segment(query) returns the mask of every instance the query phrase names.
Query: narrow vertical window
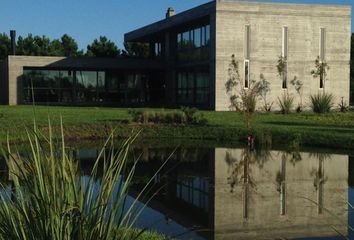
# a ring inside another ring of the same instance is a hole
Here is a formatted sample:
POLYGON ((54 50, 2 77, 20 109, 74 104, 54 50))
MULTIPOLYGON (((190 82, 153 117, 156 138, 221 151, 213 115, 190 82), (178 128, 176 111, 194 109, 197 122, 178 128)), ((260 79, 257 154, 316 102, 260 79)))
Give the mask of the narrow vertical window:
POLYGON ((249 79, 250 71, 250 25, 246 25, 245 28, 244 48, 244 88, 249 88, 249 83, 250 83, 249 79))
POLYGON ((288 73, 288 27, 283 27, 282 36, 282 56, 284 64, 283 68, 284 66, 282 77, 282 87, 283 89, 287 89, 288 73))
POLYGON ((250 56, 250 27, 251 26, 247 25, 245 27, 245 38, 244 42, 245 40, 244 49, 244 56, 245 60, 249 60, 250 56))
POLYGON ((244 63, 244 88, 249 88, 249 77, 250 73, 249 60, 245 60, 244 63))
POLYGON ((319 57, 320 55, 320 60, 323 61, 325 60, 325 52, 326 38, 325 40, 326 36, 326 33, 325 28, 321 28, 320 31, 320 50, 319 57))
POLYGON ((324 88, 324 84, 326 71, 322 66, 322 64, 325 60, 325 56, 326 38, 326 33, 325 28, 321 28, 320 31, 320 50, 319 54, 320 62, 322 70, 320 76, 320 89, 324 88))

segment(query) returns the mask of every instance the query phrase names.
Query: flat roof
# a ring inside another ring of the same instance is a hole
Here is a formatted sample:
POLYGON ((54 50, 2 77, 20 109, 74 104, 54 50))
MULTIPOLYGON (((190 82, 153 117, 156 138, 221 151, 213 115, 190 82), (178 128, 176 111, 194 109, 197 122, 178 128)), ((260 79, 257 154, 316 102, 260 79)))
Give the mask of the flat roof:
POLYGON ((216 7, 216 1, 210 2, 185 11, 177 14, 173 16, 151 24, 147 25, 143 27, 127 33, 124 36, 125 41, 128 42, 140 41, 147 40, 150 36, 160 32, 162 32, 168 29, 180 26, 188 22, 200 19, 209 15, 213 12, 215 12, 216 7))
MULTIPOLYGON (((302 3, 290 3, 285 0, 282 2, 272 2, 271 0, 262 2, 255 0, 249 0, 245 1, 241 0, 214 0, 210 2, 193 8, 157 22, 150 24, 125 34, 124 38, 126 42, 142 41, 147 41, 153 35, 158 33, 163 32, 171 28, 182 26, 188 22, 191 22, 195 20, 200 19, 209 15, 217 10, 217 5, 225 3, 226 4, 231 3, 245 5, 274 6, 278 6, 285 9, 291 6, 297 8, 308 8, 310 12, 315 8, 320 8, 319 11, 323 11, 325 8, 325 12, 329 14, 332 11, 336 12, 332 14, 338 14, 338 9, 345 9, 348 11, 343 13, 344 16, 348 16, 351 15, 351 6, 343 4, 324 4, 302 3)), ((298 10, 302 12, 302 9, 298 10)))
POLYGON ((111 58, 89 57, 62 57, 40 56, 21 56, 18 55, 14 56, 8 56, 9 63, 19 65, 26 68, 37 68, 60 69, 67 69, 108 70, 159 70, 163 69, 162 64, 158 61, 151 59, 127 58, 111 58))

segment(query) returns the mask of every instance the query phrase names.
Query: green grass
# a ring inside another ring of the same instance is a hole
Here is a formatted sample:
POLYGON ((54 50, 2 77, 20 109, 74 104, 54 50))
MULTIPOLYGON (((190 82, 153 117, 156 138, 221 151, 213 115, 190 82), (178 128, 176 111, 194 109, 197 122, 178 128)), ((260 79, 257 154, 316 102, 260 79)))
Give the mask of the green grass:
MULTIPOLYGON (((99 108, 89 107, 85 108, 71 107, 53 107, 37 106, 35 112, 37 123, 40 127, 45 128, 49 115, 52 120, 54 128, 59 125, 59 116, 63 117, 66 139, 87 139, 104 138, 109 135, 112 129, 117 128, 117 135, 121 137, 130 136, 131 132, 143 128, 141 138, 146 138, 203 139, 230 142, 241 142, 248 133, 244 123, 242 114, 234 112, 224 112, 202 111, 208 122, 207 126, 157 125, 151 124, 145 125, 125 123, 131 120, 128 109, 114 108, 99 108)), ((252 124, 253 128, 252 132, 257 135, 264 131, 272 136, 273 144, 287 144, 295 139, 303 145, 349 149, 354 149, 354 112, 348 112, 344 113, 334 112, 323 114, 316 114, 308 112, 285 115, 273 113, 257 113, 252 124)), ((5 142, 7 133, 12 141, 24 139, 25 135, 23 130, 24 126, 31 127, 33 123, 33 108, 29 106, 0 106, 0 142, 5 142)), ((170 111, 161 109, 154 109, 154 111, 170 111)))

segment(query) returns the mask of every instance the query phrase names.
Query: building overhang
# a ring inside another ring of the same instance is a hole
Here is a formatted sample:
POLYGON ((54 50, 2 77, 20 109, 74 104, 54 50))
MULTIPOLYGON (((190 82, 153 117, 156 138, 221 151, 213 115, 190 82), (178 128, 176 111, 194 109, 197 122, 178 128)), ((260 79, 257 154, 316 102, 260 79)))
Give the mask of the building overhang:
POLYGON ((125 58, 106 58, 84 57, 59 57, 37 56, 9 56, 9 60, 10 66, 13 65, 20 66, 24 68, 36 68, 59 69, 95 70, 150 70, 162 70, 163 66, 161 62, 151 59, 125 58))
POLYGON ((125 42, 145 42, 149 40, 152 36, 166 31, 170 29, 179 27, 191 22, 197 21, 206 17, 215 12, 216 8, 216 3, 217 2, 213 1, 202 5, 172 16, 165 19, 151 24, 125 34, 124 37, 125 42))

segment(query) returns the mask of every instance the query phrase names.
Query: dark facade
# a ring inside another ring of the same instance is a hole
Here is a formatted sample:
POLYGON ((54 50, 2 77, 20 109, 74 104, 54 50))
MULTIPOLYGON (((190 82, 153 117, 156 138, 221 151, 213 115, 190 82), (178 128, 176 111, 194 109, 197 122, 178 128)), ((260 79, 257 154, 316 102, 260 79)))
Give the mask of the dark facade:
POLYGON ((214 105, 213 89, 212 79, 214 66, 212 61, 213 57, 212 30, 211 18, 213 13, 215 13, 215 3, 211 2, 192 9, 177 15, 171 15, 169 11, 166 15, 166 19, 125 34, 125 41, 130 42, 148 42, 151 47, 151 53, 159 57, 164 65, 166 84, 167 101, 175 106, 185 105, 189 106, 193 106, 204 109, 213 109, 214 105))

